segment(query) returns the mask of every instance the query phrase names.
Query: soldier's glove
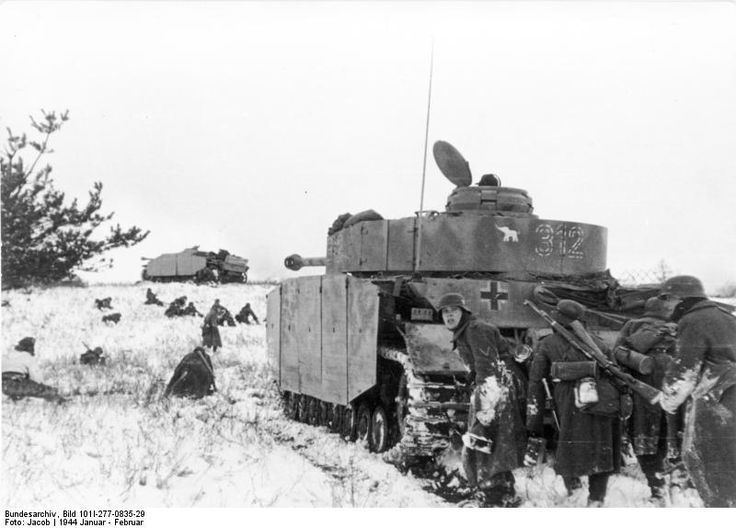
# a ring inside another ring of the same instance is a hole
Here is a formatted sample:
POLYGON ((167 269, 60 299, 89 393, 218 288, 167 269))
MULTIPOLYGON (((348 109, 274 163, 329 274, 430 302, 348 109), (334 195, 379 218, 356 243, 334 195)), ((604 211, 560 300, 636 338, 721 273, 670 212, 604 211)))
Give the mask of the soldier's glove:
POLYGON ((546 445, 546 440, 541 437, 530 436, 528 440, 523 462, 524 466, 531 467, 538 465, 543 461, 546 445))

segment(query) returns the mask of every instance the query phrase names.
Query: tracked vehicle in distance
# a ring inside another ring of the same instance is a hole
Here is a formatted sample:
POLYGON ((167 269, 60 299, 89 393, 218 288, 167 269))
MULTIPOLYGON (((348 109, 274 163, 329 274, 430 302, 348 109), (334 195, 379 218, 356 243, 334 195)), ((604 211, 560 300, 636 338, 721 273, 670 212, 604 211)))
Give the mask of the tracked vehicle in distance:
POLYGON ((531 196, 522 189, 503 187, 494 175, 483 176, 479 185, 473 185, 468 162, 447 142, 434 143, 434 157, 441 171, 456 187, 450 194, 444 211, 423 211, 402 219, 383 219, 373 211, 339 217, 328 234, 326 257, 304 259, 295 254, 285 259, 285 266, 296 271, 304 266, 325 266, 325 274, 284 279, 268 296, 267 337, 269 354, 288 417, 315 425, 324 425, 350 439, 366 442, 377 453, 391 448, 392 456, 406 462, 439 455, 466 430, 469 399, 468 372, 452 348, 450 331, 446 330, 436 309, 439 299, 448 292, 460 292, 477 318, 491 321, 511 343, 518 361, 524 364, 537 341, 551 330, 523 304, 528 298, 549 309, 561 298, 574 299, 588 306, 587 327, 609 343, 626 320, 641 313, 645 300, 658 290, 623 290, 606 269, 607 228, 578 222, 541 219, 534 214, 531 196))
POLYGON ((200 251, 198 245, 184 250, 178 253, 163 254, 158 257, 151 259, 146 258, 146 263, 142 272, 142 279, 161 282, 182 282, 191 280, 199 283, 210 282, 230 283, 228 282, 247 283, 248 260, 232 254, 225 250, 214 252, 200 251))

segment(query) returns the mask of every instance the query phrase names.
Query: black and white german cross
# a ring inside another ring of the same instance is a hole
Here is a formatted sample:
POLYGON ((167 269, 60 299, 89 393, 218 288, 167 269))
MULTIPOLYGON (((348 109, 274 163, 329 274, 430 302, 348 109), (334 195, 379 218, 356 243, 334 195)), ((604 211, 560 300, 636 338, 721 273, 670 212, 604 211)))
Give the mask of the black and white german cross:
POLYGON ((508 288, 506 283, 494 281, 489 281, 488 290, 481 290, 480 295, 482 301, 488 301, 490 305, 490 310, 494 311, 498 311, 501 303, 508 300, 508 288))

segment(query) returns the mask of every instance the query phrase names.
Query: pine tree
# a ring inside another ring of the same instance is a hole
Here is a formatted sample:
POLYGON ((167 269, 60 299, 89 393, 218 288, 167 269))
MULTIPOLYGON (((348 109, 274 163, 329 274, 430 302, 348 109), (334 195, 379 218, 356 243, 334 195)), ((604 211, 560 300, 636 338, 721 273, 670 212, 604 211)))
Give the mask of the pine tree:
POLYGON ((48 165, 36 170, 38 163, 44 155, 50 154, 49 139, 68 119, 68 111, 59 114, 42 111, 43 119, 37 120, 31 117, 31 125, 41 137, 39 141, 29 140, 26 134, 14 135, 10 129, 4 151, 0 156, 2 212, 2 289, 53 282, 74 277, 74 272, 80 270, 95 270, 100 265, 89 263, 110 249, 135 245, 145 239, 149 232, 135 226, 123 231, 119 224, 110 228, 109 234, 103 238, 92 238, 96 228, 113 217, 114 213, 102 214, 102 182, 95 182, 86 204, 80 206, 76 198, 67 204, 65 193, 55 188, 51 175, 52 167, 48 165), (29 167, 22 155, 33 150, 32 162, 29 167))

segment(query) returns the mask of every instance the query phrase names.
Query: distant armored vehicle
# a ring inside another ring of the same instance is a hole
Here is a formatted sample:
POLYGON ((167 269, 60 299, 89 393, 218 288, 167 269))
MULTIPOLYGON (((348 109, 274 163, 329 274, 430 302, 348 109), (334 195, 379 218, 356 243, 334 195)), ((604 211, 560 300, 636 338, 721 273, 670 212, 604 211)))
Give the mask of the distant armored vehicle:
POLYGON ((243 283, 247 282, 248 260, 231 254, 222 249, 218 253, 201 251, 196 246, 177 253, 165 254, 153 259, 149 259, 143 270, 142 275, 143 280, 160 281, 183 281, 192 280, 196 282, 234 282, 243 283))
POLYGON ((382 219, 376 213, 340 216, 328 235, 326 257, 304 259, 297 255, 286 257, 285 266, 296 271, 303 266, 325 266, 326 274, 286 279, 268 295, 267 331, 268 349, 288 415, 298 420, 327 426, 347 437, 365 442, 377 453, 396 445, 404 460, 436 456, 466 430, 469 395, 468 371, 452 348, 451 337, 436 309, 439 299, 448 292, 461 293, 477 318, 491 321, 511 344, 518 362, 525 363, 538 339, 550 332, 545 322, 523 304, 527 298, 550 310, 561 297, 577 300, 587 306, 587 327, 611 344, 627 318, 642 313, 645 299, 656 294, 658 289, 624 290, 606 270, 607 228, 578 222, 541 219, 534 215, 531 196, 522 189, 503 187, 494 175, 483 176, 480 185, 473 185, 467 161, 448 143, 436 142, 433 154, 442 172, 455 186, 443 211, 422 211, 408 218, 382 219))

